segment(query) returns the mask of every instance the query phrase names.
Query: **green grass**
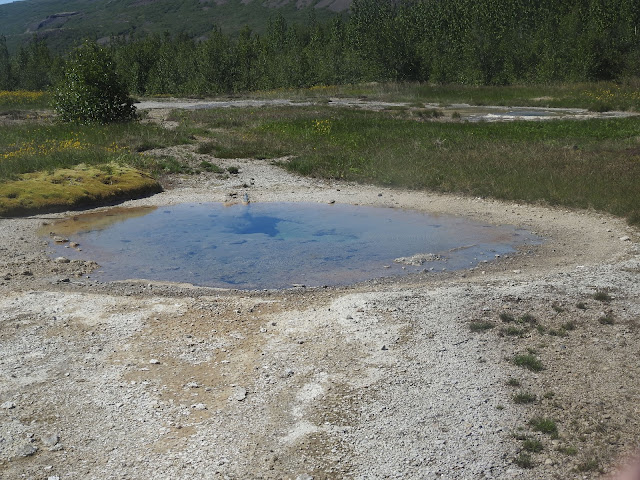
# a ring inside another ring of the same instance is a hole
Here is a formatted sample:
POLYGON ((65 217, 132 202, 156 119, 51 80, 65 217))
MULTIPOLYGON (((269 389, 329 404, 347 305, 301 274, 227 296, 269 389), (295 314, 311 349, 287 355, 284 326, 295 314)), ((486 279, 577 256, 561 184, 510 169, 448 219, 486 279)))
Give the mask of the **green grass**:
POLYGON ((514 364, 535 372, 542 371, 544 368, 542 362, 538 358, 531 354, 524 354, 520 355, 516 355, 513 360, 514 364))
POLYGON ((141 124, 136 122, 101 126, 76 126, 68 124, 43 124, 36 121, 15 125, 0 125, 0 182, 15 178, 21 174, 39 171, 50 171, 56 168, 68 168, 79 164, 94 165, 114 162, 154 170, 152 157, 139 155, 137 151, 146 150, 151 145, 157 147, 173 145, 187 142, 187 137, 179 131, 169 131, 156 126, 141 124))
POLYGON ((509 378, 506 382, 506 385, 514 387, 518 387, 522 384, 521 383, 518 379, 513 378, 509 378))
POLYGON ((34 91, 0 91, 0 114, 4 115, 25 117, 29 118, 31 116, 25 111, 42 110, 49 108, 51 98, 48 92, 34 91))
POLYGON ((556 437, 558 436, 558 430, 556 422, 554 420, 546 418, 537 417, 532 419, 529 423, 532 428, 536 431, 556 437))
POLYGON ((494 328, 495 327, 494 323, 487 321, 473 321, 469 323, 469 327, 472 332, 483 332, 494 328))
POLYGON ((536 395, 532 394, 528 392, 520 392, 512 396, 514 403, 519 404, 527 404, 534 403, 537 399, 536 395))
POLYGON ((629 82, 620 84, 611 82, 583 83, 563 83, 540 85, 515 85, 499 87, 491 86, 441 85, 410 83, 377 83, 280 90, 272 92, 261 92, 260 95, 269 97, 286 95, 299 98, 314 97, 360 97, 372 100, 393 101, 403 101, 415 105, 427 103, 437 103, 443 106, 458 103, 466 103, 472 105, 525 106, 579 108, 585 108, 593 111, 616 110, 640 110, 640 98, 637 93, 638 89, 637 79, 629 82))
POLYGON ((534 464, 530 455, 526 453, 521 453, 514 459, 514 463, 519 467, 529 469, 534 467, 534 464))
POLYGON ((542 443, 538 440, 536 439, 532 439, 528 438, 523 441, 522 446, 524 450, 528 452, 537 453, 541 452, 544 448, 542 443))
POLYGON ((613 299, 612 298, 606 291, 598 291, 594 293, 593 298, 598 301, 605 302, 609 302, 613 299))
POLYGON ((525 328, 521 328, 513 326, 509 326, 500 330, 500 333, 505 336, 519 337, 523 337, 528 331, 529 330, 525 328))
POLYGON ((275 158, 291 155, 291 160, 280 163, 284 168, 307 176, 346 180, 395 187, 461 193, 476 196, 581 208, 591 208, 627 218, 632 223, 640 223, 640 118, 574 121, 481 123, 418 121, 407 112, 374 112, 314 106, 310 107, 267 107, 252 109, 183 112, 179 115, 193 128, 217 128, 210 135, 216 146, 215 156, 230 158, 275 158), (237 125, 229 128, 219 127, 226 124, 237 125))

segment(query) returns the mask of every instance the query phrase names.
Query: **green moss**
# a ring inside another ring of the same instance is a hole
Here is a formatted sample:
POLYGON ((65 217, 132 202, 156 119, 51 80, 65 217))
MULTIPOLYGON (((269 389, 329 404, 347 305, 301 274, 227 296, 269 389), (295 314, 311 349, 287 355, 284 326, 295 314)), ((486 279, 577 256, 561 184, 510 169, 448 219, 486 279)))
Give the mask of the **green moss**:
POLYGON ((109 168, 88 166, 80 164, 72 168, 58 169, 51 172, 37 172, 20 175, 17 180, 0 183, 0 216, 13 216, 48 211, 57 211, 119 200, 139 197, 161 191, 160 185, 151 177, 133 168, 109 163, 109 168))

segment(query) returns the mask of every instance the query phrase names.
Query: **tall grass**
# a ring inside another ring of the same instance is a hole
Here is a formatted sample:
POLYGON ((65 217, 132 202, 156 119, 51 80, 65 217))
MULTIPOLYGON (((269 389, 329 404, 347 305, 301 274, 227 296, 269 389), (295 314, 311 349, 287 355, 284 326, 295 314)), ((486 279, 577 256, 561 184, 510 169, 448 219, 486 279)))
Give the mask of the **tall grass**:
POLYGON ((186 123, 201 129, 215 129, 210 135, 229 156, 259 150, 265 158, 289 154, 294 158, 281 164, 291 171, 307 175, 415 189, 428 189, 444 192, 459 192, 477 196, 488 196, 501 199, 596 209, 628 218, 631 223, 640 224, 640 119, 559 120, 543 122, 470 123, 462 122, 422 122, 410 117, 410 112, 376 112, 318 107, 270 108, 188 112, 180 116, 186 123))
POLYGON ((67 124, 41 124, 36 122, 16 125, 0 125, 0 181, 15 178, 21 174, 39 171, 51 171, 56 168, 67 168, 81 163, 92 165, 114 162, 135 166, 141 164, 148 165, 149 161, 140 157, 137 152, 151 148, 187 142, 186 137, 178 131, 168 131, 159 127, 134 123, 118 124, 102 126, 78 126, 67 124))

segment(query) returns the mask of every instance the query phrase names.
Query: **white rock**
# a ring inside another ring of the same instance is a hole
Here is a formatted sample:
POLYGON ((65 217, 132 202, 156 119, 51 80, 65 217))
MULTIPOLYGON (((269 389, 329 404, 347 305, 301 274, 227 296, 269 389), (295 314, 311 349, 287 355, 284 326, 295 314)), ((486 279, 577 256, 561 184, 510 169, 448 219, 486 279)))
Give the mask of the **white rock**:
POLYGON ((11 401, 9 401, 2 403, 0 406, 0 408, 5 409, 12 409, 16 407, 15 403, 11 401))
POLYGON ((619 238, 621 242, 622 241, 629 241, 631 240, 629 236, 623 236, 619 238))
POLYGON ((148 362, 151 364, 160 364, 160 361, 156 359, 152 359, 148 362))

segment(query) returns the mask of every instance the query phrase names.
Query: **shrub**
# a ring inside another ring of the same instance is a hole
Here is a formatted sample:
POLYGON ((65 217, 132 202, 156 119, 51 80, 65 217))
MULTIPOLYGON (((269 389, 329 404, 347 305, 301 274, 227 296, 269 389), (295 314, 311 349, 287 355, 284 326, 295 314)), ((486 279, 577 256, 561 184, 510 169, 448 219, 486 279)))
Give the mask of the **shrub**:
POLYGON ((115 65, 107 51, 94 43, 87 42, 76 50, 68 61, 64 69, 64 75, 54 88, 53 101, 54 107, 62 121, 84 124, 98 123, 102 124, 132 120, 136 118, 136 109, 123 83, 116 74, 115 65))

